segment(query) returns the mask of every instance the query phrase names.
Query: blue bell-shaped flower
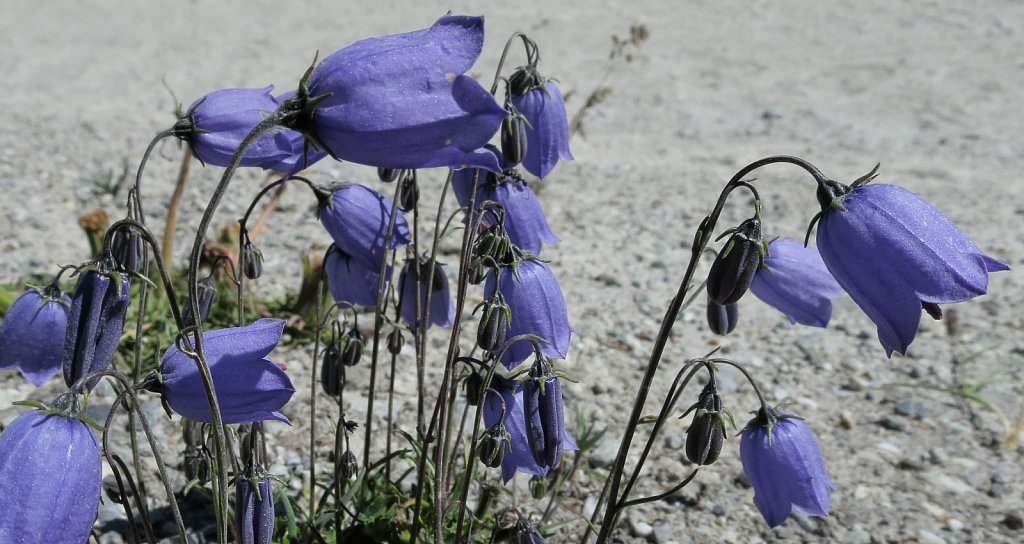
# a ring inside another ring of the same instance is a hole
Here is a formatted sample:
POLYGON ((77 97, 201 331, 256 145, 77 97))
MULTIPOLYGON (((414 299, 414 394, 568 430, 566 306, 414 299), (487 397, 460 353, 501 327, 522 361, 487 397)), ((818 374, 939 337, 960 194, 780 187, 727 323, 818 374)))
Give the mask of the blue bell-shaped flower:
POLYGON ((17 368, 27 380, 38 387, 54 375, 61 368, 64 340, 67 330, 68 310, 72 300, 54 285, 43 288, 29 288, 10 305, 0 326, 0 369, 17 368))
POLYGON ((388 247, 384 247, 393 204, 377 192, 362 185, 347 183, 339 183, 332 187, 333 191, 330 199, 323 202, 319 210, 319 218, 321 223, 331 236, 338 248, 367 268, 379 270, 387 251, 409 243, 411 239, 409 228, 404 214, 400 211, 396 212, 394 229, 388 247))
POLYGON ((422 313, 427 300, 427 294, 430 290, 428 325, 436 325, 442 327, 450 327, 454 321, 455 307, 450 291, 448 279, 444 267, 441 263, 435 262, 431 283, 427 283, 431 271, 428 257, 422 255, 421 259, 407 259, 399 277, 398 288, 400 295, 399 312, 403 321, 415 329, 420 321, 416 314, 417 306, 422 313), (419 303, 417 304, 417 292, 419 296, 419 303))
MULTIPOLYGON (((69 388, 82 377, 109 367, 113 360, 123 331, 130 295, 130 286, 128 276, 114 271, 112 259, 100 259, 95 268, 82 270, 79 274, 68 316, 67 333, 65 339, 62 363, 65 382, 69 388)), ((99 379, 90 379, 85 387, 91 391, 99 379)))

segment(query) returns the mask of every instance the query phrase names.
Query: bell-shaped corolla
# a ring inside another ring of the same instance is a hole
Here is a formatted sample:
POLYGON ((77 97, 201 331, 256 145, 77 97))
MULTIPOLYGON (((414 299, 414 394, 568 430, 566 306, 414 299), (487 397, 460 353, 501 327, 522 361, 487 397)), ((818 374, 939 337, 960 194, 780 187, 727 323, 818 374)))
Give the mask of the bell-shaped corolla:
POLYGON ((18 369, 26 380, 39 387, 61 369, 64 341, 67 329, 68 309, 72 300, 53 285, 43 288, 29 288, 9 306, 0 327, 0 369, 18 369))

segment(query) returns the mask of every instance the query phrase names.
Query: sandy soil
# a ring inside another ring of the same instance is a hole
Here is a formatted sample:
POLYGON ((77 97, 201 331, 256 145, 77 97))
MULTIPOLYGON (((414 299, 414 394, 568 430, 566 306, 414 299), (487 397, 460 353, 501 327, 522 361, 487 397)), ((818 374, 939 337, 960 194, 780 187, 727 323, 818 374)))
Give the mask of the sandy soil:
MULTIPOLYGON (((1024 150, 1020 104, 1024 103, 1024 4, 1013 0, 889 2, 705 1, 583 2, 555 7, 547 2, 381 2, 357 6, 336 2, 0 2, 0 177, 8 194, 0 202, 0 282, 86 258, 76 216, 100 206, 116 217, 121 199, 96 194, 91 181, 118 175, 125 160, 133 169, 152 135, 173 124, 174 103, 162 80, 185 105, 206 92, 225 87, 293 87, 317 50, 325 54, 360 38, 426 27, 445 11, 486 14, 488 42, 473 74, 489 81, 506 36, 524 30, 541 46, 545 73, 558 78, 574 112, 596 87, 611 87, 611 96, 585 118, 585 135, 572 141, 577 162, 558 167, 542 191, 544 206, 563 243, 544 252, 561 280, 578 335, 567 366, 580 380, 566 395, 588 416, 615 430, 625 417, 654 334, 684 266, 693 231, 726 180, 744 164, 771 154, 795 154, 810 160, 836 180, 853 180, 881 161, 881 178, 923 195, 956 222, 979 246, 1015 269, 992 276, 990 295, 958 306, 961 328, 956 354, 981 353, 961 370, 971 380, 994 376, 980 394, 1015 420, 1021 407, 1024 293, 1020 157, 1024 150), (625 37, 631 24, 646 24, 652 37, 627 62, 608 62, 613 36, 625 37)), ((744 301, 740 330, 723 341, 711 337, 699 308, 684 314, 665 358, 671 368, 720 344, 729 357, 752 365, 772 401, 793 403, 816 431, 837 488, 828 519, 792 519, 776 530, 766 529, 742 481, 735 440, 730 440, 721 459, 677 500, 632 512, 620 533, 626 541, 687 542, 1016 542, 1024 540, 1021 447, 999 447, 1003 434, 997 416, 980 408, 974 423, 951 396, 922 388, 951 381, 951 347, 943 324, 926 321, 907 358, 886 360, 869 320, 844 297, 828 330, 796 328, 758 301, 744 301)), ((315 223, 307 195, 291 192, 262 242, 268 258, 268 293, 298 284, 297 252, 329 238, 315 223)), ((769 235, 800 237, 816 208, 812 183, 793 167, 777 166, 758 172, 769 235)), ((145 190, 150 221, 161 225, 180 156, 176 146, 164 145, 148 170, 145 190)), ((686 422, 674 422, 640 491, 657 492, 687 473, 680 447, 686 422)), ((188 234, 220 169, 196 167, 183 205, 177 254, 184 255, 188 234)), ((239 215, 261 176, 245 173, 217 219, 226 223, 239 215)), ((323 163, 314 170, 317 181, 374 179, 367 168, 323 163)), ((753 396, 733 378, 726 401, 741 422, 754 406, 753 396)), ((0 400, 17 400, 32 391, 5 372, 0 400)), ((730 207, 726 218, 736 222, 747 212, 730 207)))

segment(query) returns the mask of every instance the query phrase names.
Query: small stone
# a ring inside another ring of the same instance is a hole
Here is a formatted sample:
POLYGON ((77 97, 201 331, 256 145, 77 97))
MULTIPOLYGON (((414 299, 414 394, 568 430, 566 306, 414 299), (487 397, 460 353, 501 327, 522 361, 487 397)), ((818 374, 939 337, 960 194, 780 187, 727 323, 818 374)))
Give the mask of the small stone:
POLYGON ((946 541, 942 538, 934 533, 923 529, 918 531, 918 540, 919 544, 946 544, 946 541))
POLYGON ((1005 492, 1004 485, 994 481, 987 492, 987 496, 998 499, 1003 497, 1005 492))
POLYGON ((851 430, 855 426, 855 422, 852 415, 846 411, 842 411, 839 416, 839 426, 843 429, 847 430, 851 430))
POLYGON ((719 504, 713 504, 710 509, 711 513, 717 516, 726 516, 726 511, 725 507, 719 504))
POLYGON ((936 447, 929 450, 929 459, 932 464, 937 465, 942 465, 948 458, 948 453, 944 449, 939 447, 936 447))
POLYGON ((843 544, 871 544, 872 541, 871 534, 861 529, 856 529, 847 532, 843 539, 843 544))
POLYGON ((946 526, 950 531, 955 532, 962 530, 964 527, 964 523, 956 518, 951 518, 946 521, 946 526))
POLYGON ((925 468, 924 459, 922 456, 912 455, 901 460, 898 465, 898 468, 902 470, 917 471, 923 470, 925 468))
POLYGON ((618 445, 611 442, 605 442, 590 453, 588 459, 589 463, 592 468, 610 468, 614 463, 618 453, 618 445))
POLYGON ((654 527, 652 532, 650 535, 651 540, 656 544, 666 544, 673 539, 672 527, 668 524, 660 523, 654 527))
POLYGON ((926 415, 926 408, 921 402, 914 400, 904 400, 896 403, 894 407, 894 412, 899 415, 906 417, 911 417, 915 419, 923 419, 926 415))
POLYGON ((1008 528, 1012 530, 1019 530, 1024 529, 1024 518, 1022 518, 1021 514, 1016 512, 1009 512, 1003 517, 1002 523, 1008 528))
POLYGON ((883 418, 877 422, 877 424, 889 430, 900 432, 906 431, 907 423, 902 419, 890 415, 883 418))
POLYGON ((641 521, 631 521, 631 532, 633 536, 640 538, 646 538, 653 533, 654 529, 651 525, 645 522, 641 521))

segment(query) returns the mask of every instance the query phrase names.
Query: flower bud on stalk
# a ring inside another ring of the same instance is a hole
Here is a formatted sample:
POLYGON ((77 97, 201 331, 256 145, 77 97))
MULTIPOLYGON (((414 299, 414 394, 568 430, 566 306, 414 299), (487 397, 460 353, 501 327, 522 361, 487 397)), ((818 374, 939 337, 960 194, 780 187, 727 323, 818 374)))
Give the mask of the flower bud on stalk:
POLYGON ((486 466, 493 468, 501 466, 506 450, 510 448, 510 435, 503 425, 500 421, 484 431, 478 445, 478 450, 481 461, 486 466))
POLYGON ((185 303, 182 313, 182 320, 185 327, 193 326, 197 326, 208 321, 213 302, 217 294, 216 290, 214 277, 211 275, 197 283, 197 289, 199 300, 199 319, 197 322, 193 317, 191 304, 185 303))
POLYGON ((499 291, 495 291, 489 299, 483 303, 483 311, 477 331, 477 343, 480 348, 489 352, 497 352, 505 342, 511 316, 510 309, 503 299, 499 291))
POLYGON ((709 299, 707 305, 707 319, 710 330, 714 333, 720 335, 726 335, 733 331, 738 323, 738 304, 733 304, 721 305, 709 299))
POLYGON ((685 452, 688 459, 698 465, 709 465, 715 462, 719 456, 725 439, 725 413, 721 398, 718 394, 713 373, 711 379, 701 392, 698 403, 692 408, 696 408, 692 422, 687 432, 687 437, 685 445, 685 452))
POLYGON ((391 168, 377 167, 378 177, 381 182, 389 183, 393 182, 397 180, 402 171, 401 169, 391 168))
POLYGON ((523 158, 526 154, 527 146, 526 128, 523 119, 515 112, 510 111, 508 115, 503 119, 501 127, 501 148, 503 157, 508 168, 513 167, 522 162, 523 158))
POLYGON ((387 348, 390 354, 394 355, 398 355, 401 351, 404 345, 404 337, 400 329, 396 328, 388 335, 387 348))
POLYGON ((467 399, 467 404, 471 406, 478 406, 482 400, 484 392, 483 381, 484 379, 475 368, 465 379, 465 392, 467 399))
POLYGON ((359 361, 363 352, 364 348, 362 336, 357 329, 353 327, 342 337, 341 341, 343 345, 340 354, 340 361, 345 366, 355 366, 359 361))
POLYGON ((416 207, 419 197, 419 192, 416 173, 416 170, 409 170, 401 180, 399 188, 398 201, 399 208, 403 211, 409 211, 416 207))
POLYGON ((241 478, 236 481, 236 493, 235 518, 239 544, 271 544, 275 520, 274 501, 269 478, 261 476, 253 479, 241 478))
POLYGON ((263 257, 262 253, 255 245, 247 240, 242 249, 243 271, 243 275, 247 278, 253 280, 257 279, 262 275, 263 267, 263 257))
POLYGON ((358 462, 354 453, 350 450, 346 450, 342 455, 339 466, 339 473, 341 477, 347 480, 356 476, 358 472, 358 462))
POLYGON ((340 350, 337 342, 331 342, 324 351, 321 367, 321 384, 323 389, 326 394, 333 397, 337 397, 344 386, 345 380, 345 373, 344 366, 341 362, 340 350))
MULTIPOLYGON (((114 265, 108 253, 105 261, 101 260, 95 269, 81 270, 74 292, 68 316, 68 326, 64 344, 63 371, 66 385, 70 387, 82 377, 107 368, 111 365, 123 330, 130 296, 129 277, 113 271, 114 265)), ((91 390, 98 381, 98 377, 87 382, 86 389, 91 390)))
POLYGON ((141 237, 132 229, 121 229, 114 233, 111 243, 111 251, 120 271, 136 273, 140 273, 142 270, 145 252, 145 246, 141 237))
POLYGON ((563 409, 560 385, 557 376, 553 375, 550 364, 545 358, 538 356, 530 372, 530 378, 525 382, 523 397, 527 436, 532 454, 538 465, 549 467, 557 466, 561 458, 564 429, 563 409))
POLYGON ((763 259, 763 244, 760 220, 755 217, 746 220, 735 229, 725 246, 712 265, 707 282, 708 297, 717 304, 726 305, 738 302, 749 286, 763 259))

